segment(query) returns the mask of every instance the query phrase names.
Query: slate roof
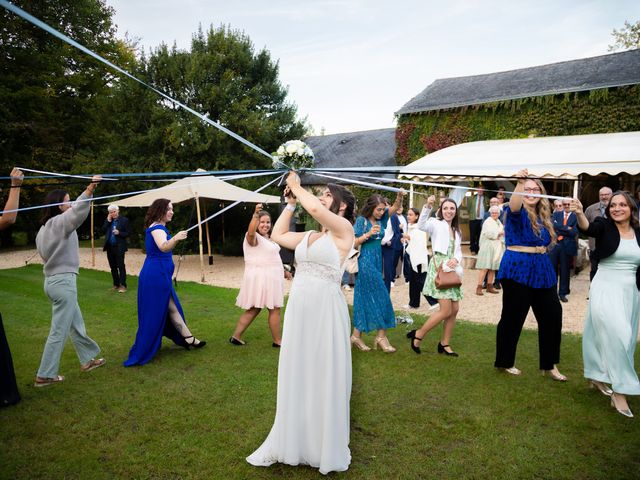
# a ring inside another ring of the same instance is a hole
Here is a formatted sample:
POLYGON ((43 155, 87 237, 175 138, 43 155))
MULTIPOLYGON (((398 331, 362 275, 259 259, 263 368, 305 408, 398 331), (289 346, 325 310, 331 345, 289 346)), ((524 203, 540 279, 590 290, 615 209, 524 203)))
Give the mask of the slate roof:
POLYGON ((640 49, 628 51, 502 72, 472 76, 438 79, 404 105, 395 115, 400 115, 476 105, 499 101, 566 93, 638 84, 640 83, 640 49))
MULTIPOLYGON (((315 160, 314 168, 367 167, 396 166, 395 155, 396 148, 395 135, 395 128, 382 129, 308 137, 304 140, 314 152, 315 160)), ((325 183, 333 181, 322 177, 315 176, 301 179, 304 184, 312 184, 325 183)))

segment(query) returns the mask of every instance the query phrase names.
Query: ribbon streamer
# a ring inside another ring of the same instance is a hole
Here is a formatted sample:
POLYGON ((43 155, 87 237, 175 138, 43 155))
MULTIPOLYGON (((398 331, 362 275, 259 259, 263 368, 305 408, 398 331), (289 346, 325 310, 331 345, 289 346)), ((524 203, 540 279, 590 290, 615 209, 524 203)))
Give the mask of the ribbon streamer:
MULTIPOLYGON (((190 227, 186 231, 188 232, 211 219, 221 214, 239 204, 244 202, 244 200, 238 200, 227 206, 222 209, 214 214, 211 215, 200 222, 190 227)), ((276 178, 254 191, 251 193, 257 193, 261 191, 274 183, 283 179, 287 173, 287 171, 280 176, 276 178)))
MULTIPOLYGON (((79 202, 94 201, 128 196, 145 193, 150 191, 157 190, 157 188, 151 188, 153 189, 148 189, 124 193, 108 195, 97 197, 92 197, 87 199, 79 200, 79 202)), ((8 213, 25 211, 51 207, 66 204, 66 202, 59 202, 57 203, 47 204, 8 210, 0 211, 1 215, 8 213)), ((222 177, 222 179, 231 180, 277 174, 283 172, 280 170, 272 170, 261 173, 255 173, 244 175, 237 175, 226 177, 222 177)), ((167 189, 182 188, 185 186, 183 185, 177 185, 173 186, 169 185, 163 188, 167 189)), ((202 183, 206 183, 209 179, 202 179, 202 183)))

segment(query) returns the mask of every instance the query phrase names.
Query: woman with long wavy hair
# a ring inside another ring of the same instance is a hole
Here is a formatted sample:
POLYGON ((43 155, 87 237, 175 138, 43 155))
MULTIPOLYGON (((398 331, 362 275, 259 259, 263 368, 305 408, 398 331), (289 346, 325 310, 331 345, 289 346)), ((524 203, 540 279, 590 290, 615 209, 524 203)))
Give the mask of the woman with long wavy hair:
POLYGON ((547 253, 557 241, 552 221, 552 209, 546 196, 546 191, 540 179, 528 178, 528 171, 524 169, 517 173, 518 182, 506 208, 505 239, 506 248, 497 276, 503 286, 502 313, 497 328, 496 353, 495 367, 513 375, 520 375, 521 371, 515 367, 515 360, 518 340, 528 312, 532 309, 538 325, 539 357, 539 367, 543 375, 547 375, 558 381, 567 381, 566 377, 559 372, 556 365, 560 360, 560 351, 562 320, 562 309, 556 290, 556 273, 547 253))
POLYGON ((595 239, 598 268, 590 287, 588 308, 584 324, 583 347, 584 376, 592 386, 611 398, 611 404, 619 413, 627 417, 634 417, 626 400, 626 395, 640 395, 640 382, 634 367, 634 354, 637 342, 640 311, 640 227, 638 221, 638 210, 635 201, 629 192, 618 191, 612 195, 604 216, 589 222, 582 209, 581 203, 574 198, 572 208, 577 213, 579 229, 595 239))
POLYGON ((461 232, 459 228, 458 205, 452 198, 445 198, 440 205, 435 217, 430 217, 435 201, 435 196, 431 195, 424 206, 418 221, 418 228, 430 234, 433 253, 433 257, 429 264, 427 276, 422 293, 426 296, 437 298, 440 309, 425 321, 420 329, 410 331, 407 335, 411 342, 411 348, 417 355, 421 353, 420 345, 425 335, 439 324, 443 322, 443 332, 437 347, 437 353, 457 358, 457 353, 452 350, 450 343, 459 309, 459 302, 463 298, 461 286, 444 289, 437 289, 435 282, 437 271, 440 266, 455 270, 461 276, 462 270, 461 232))

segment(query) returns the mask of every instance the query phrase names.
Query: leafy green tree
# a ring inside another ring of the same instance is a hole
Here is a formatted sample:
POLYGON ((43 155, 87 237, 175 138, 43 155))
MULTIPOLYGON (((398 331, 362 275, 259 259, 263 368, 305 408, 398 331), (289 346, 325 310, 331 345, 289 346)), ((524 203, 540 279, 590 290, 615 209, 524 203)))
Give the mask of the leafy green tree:
POLYGON ((630 50, 640 48, 640 20, 633 23, 633 24, 627 21, 624 22, 624 27, 619 30, 613 29, 612 35, 615 41, 608 49, 609 51, 630 50))
MULTIPOLYGON (((86 151, 90 134, 95 127, 90 122, 97 98, 112 87, 117 78, 100 63, 4 8, 0 8, 0 158, 6 167, 17 164, 30 168, 67 172, 84 171, 83 158, 92 154, 86 151)), ((113 9, 102 0, 60 0, 53 2, 18 0, 13 3, 63 33, 114 62, 125 66, 136 59, 124 42, 116 38, 114 25, 112 21, 113 9)), ((24 205, 37 204, 43 196, 43 191, 51 186, 34 190, 28 187, 34 184, 30 181, 23 190, 24 205)), ((36 215, 19 215, 18 221, 35 223, 36 215)))

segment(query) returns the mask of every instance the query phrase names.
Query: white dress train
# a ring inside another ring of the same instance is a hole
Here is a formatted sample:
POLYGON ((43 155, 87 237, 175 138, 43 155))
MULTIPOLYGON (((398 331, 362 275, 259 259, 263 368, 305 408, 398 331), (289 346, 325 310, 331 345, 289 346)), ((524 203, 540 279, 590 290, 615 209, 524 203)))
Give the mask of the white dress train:
POLYGON ((338 251, 330 235, 326 233, 308 247, 310 231, 295 249, 297 267, 284 318, 282 345, 279 356, 276 413, 274 423, 264 443, 246 459, 253 466, 268 466, 277 462, 293 465, 303 464, 318 468, 321 474, 347 470, 351 460, 349 445, 350 400, 352 379, 350 336, 350 321, 347 304, 339 286, 343 271, 338 251))

